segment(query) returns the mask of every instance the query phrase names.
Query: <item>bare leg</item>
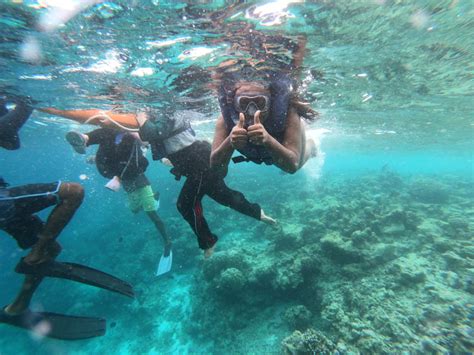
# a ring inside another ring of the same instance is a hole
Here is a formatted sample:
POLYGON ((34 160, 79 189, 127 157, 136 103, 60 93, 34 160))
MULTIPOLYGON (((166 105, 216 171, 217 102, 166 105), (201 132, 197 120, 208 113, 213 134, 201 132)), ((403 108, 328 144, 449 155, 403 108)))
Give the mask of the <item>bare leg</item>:
POLYGON ((157 230, 158 230, 162 237, 165 248, 164 251, 164 255, 167 256, 169 255, 171 248, 171 240, 168 235, 165 226, 164 222, 161 219, 156 211, 150 211, 145 213, 147 213, 147 215, 154 224, 157 230))
POLYGON ((16 315, 21 313, 28 309, 30 303, 34 293, 42 281, 44 277, 33 275, 26 275, 21 289, 14 301, 4 309, 6 313, 12 315, 16 315))
POLYGON ((64 228, 70 221, 74 214, 81 204, 84 197, 84 191, 82 185, 75 183, 62 183, 59 190, 58 196, 60 201, 49 215, 42 232, 38 236, 38 241, 33 247, 31 251, 24 259, 24 261, 30 264, 38 264, 55 258, 60 253, 60 245, 54 241, 64 228))

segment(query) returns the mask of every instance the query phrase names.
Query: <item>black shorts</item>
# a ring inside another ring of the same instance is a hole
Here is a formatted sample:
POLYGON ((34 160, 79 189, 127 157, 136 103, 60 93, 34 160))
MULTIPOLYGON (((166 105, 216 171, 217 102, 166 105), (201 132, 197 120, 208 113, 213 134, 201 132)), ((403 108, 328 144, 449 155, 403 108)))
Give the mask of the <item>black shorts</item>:
POLYGON ((21 249, 25 249, 30 247, 36 243, 38 233, 42 231, 43 223, 39 217, 34 214, 42 210, 55 205, 59 204, 59 189, 62 182, 54 182, 56 183, 32 184, 24 185, 7 189, 7 196, 2 197, 2 199, 12 201, 14 206, 12 215, 4 222, 0 226, 0 228, 12 236, 17 242, 21 249))

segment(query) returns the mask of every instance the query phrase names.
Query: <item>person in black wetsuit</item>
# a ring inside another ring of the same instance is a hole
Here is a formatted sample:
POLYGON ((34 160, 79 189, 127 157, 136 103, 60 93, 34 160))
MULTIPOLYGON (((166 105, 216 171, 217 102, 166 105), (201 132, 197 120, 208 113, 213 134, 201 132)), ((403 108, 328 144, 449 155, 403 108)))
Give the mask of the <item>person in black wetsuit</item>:
POLYGON ((177 207, 182 216, 189 224, 197 237, 199 248, 204 249, 206 258, 212 255, 218 237, 212 233, 204 216, 201 201, 206 194, 219 203, 246 215, 269 224, 276 224, 275 220, 265 215, 259 204, 249 202, 242 193, 231 189, 225 184, 222 174, 210 167, 211 144, 205 141, 197 140, 188 120, 176 114, 172 117, 167 118, 159 117, 151 110, 137 114, 137 120, 140 126, 140 135, 143 141, 148 141, 151 145, 154 161, 167 157, 173 166, 172 172, 178 178, 185 175, 186 179, 177 202, 177 207))
POLYGON ((137 133, 120 131, 115 129, 107 128, 100 128, 85 134, 75 132, 70 132, 65 136, 68 141, 78 153, 85 154, 86 147, 93 145, 99 145, 95 158, 95 162, 98 170, 101 175, 112 180, 105 186, 115 191, 122 185, 128 196, 130 209, 133 213, 137 213, 141 210, 145 211, 147 215, 153 223, 161 235, 165 246, 163 255, 166 257, 170 254, 171 246, 171 240, 168 235, 164 223, 159 216, 157 212, 157 200, 148 179, 144 174, 148 166, 148 161, 142 153, 141 148, 142 143, 137 133))
MULTIPOLYGON (((0 229, 11 235, 22 249, 32 248, 30 253, 25 256, 15 268, 16 272, 25 274, 24 282, 16 298, 8 305, 0 309, 0 322, 34 331, 39 331, 41 335, 62 339, 84 339, 105 334, 105 320, 100 318, 79 317, 47 312, 34 312, 28 308, 35 292, 45 277, 57 277, 76 281, 116 292, 134 298, 133 287, 124 281, 95 269, 77 264, 56 262, 55 260, 61 251, 61 247, 56 239, 70 221, 81 204, 84 197, 84 190, 80 184, 67 182, 41 183, 11 187, 0 175, 0 229), (38 212, 54 206, 45 223, 37 216, 38 212), (46 324, 47 328, 37 326, 42 324, 46 324)), ((31 109, 26 102, 17 102, 15 109, 9 112, 4 101, 0 105, 0 147, 11 150, 19 149, 20 143, 18 132, 31 114, 31 109)))
MULTIPOLYGON (((32 248, 31 252, 22 260, 26 263, 36 265, 55 259, 62 249, 56 239, 72 218, 74 214, 81 204, 84 196, 84 190, 80 184, 59 182, 31 184, 14 187, 11 187, 0 177, 0 229, 11 235, 17 242, 19 247, 23 249, 32 248), (51 206, 55 206, 45 223, 35 214, 51 206)), ((32 295, 43 279, 35 275, 26 275, 25 281, 21 290, 15 301, 5 308, 5 312, 12 314, 18 314, 27 309, 32 295)))
MULTIPOLYGON (((22 260, 29 264, 40 264, 53 259, 60 253, 61 247, 55 240, 71 219, 83 200, 84 194, 82 186, 76 183, 63 183, 62 182, 30 184, 16 187, 12 187, 0 176, 0 229, 11 235, 22 249, 32 248, 31 252, 22 260), (45 223, 35 214, 51 206, 55 206, 45 223)), ((16 150, 20 148, 19 131, 31 114, 32 109, 26 101, 16 101, 16 107, 11 112, 6 108, 7 99, 0 99, 0 147, 10 150, 16 150)), ((5 308, 5 312, 12 314, 18 314, 25 310, 28 306, 32 296, 42 279, 36 276, 27 275, 21 290, 15 301, 5 308)))
POLYGON ((20 99, 12 100, 16 105, 13 110, 8 110, 7 105, 7 98, 0 98, 0 147, 10 150, 16 150, 20 148, 20 140, 18 134, 19 131, 23 125, 29 118, 33 110, 27 99, 20 99))

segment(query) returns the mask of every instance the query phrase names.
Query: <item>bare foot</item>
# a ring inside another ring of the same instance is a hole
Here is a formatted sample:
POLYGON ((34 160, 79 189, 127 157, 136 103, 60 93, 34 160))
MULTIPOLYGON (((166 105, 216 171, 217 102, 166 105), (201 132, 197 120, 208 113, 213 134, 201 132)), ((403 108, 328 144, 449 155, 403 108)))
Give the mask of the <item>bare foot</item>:
POLYGON ((15 316, 23 313, 24 311, 25 313, 26 308, 20 309, 14 309, 16 308, 12 306, 14 305, 7 305, 3 310, 4 313, 11 316, 15 316))
POLYGON ((40 239, 33 246, 29 254, 26 255, 23 261, 30 265, 34 265, 53 260, 58 256, 62 249, 59 243, 54 240, 48 239, 40 239))
POLYGON ((261 213, 260 220, 263 222, 272 226, 276 226, 278 223, 278 221, 274 219, 273 218, 266 215, 265 214, 262 208, 261 213))
POLYGON ((215 250, 216 245, 215 243, 212 247, 204 250, 204 258, 206 259, 210 258, 213 254, 215 250))

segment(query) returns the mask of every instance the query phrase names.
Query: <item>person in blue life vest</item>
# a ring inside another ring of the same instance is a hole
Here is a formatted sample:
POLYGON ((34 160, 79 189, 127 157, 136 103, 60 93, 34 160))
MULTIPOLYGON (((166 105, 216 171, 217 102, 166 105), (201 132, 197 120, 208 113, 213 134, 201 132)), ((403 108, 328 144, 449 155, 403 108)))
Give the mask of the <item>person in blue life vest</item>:
POLYGON ((308 138, 305 127, 307 122, 315 121, 318 117, 318 113, 310 107, 308 103, 302 102, 297 95, 297 84, 290 73, 298 76, 303 59, 305 40, 301 39, 294 47, 292 60, 288 64, 274 63, 270 55, 255 63, 242 61, 229 61, 221 63, 214 77, 220 84, 217 90, 221 113, 216 123, 211 155, 211 166, 222 169, 226 174, 228 165, 235 150, 243 154, 232 159, 235 163, 249 161, 259 164, 275 165, 282 170, 292 174, 299 170, 310 158, 317 155, 317 144, 312 138, 308 138))

